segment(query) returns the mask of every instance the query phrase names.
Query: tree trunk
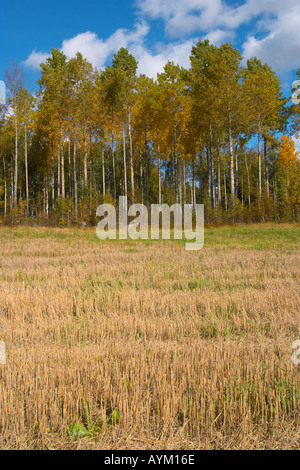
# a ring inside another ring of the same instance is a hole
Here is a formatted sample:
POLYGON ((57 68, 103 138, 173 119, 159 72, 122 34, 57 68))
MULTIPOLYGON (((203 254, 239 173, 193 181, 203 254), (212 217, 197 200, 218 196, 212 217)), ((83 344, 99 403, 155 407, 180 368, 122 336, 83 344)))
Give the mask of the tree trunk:
POLYGON ((87 143, 86 130, 84 133, 84 186, 87 186, 88 182, 87 162, 87 143))
POLYGON ((27 200, 26 207, 26 214, 28 217, 29 213, 29 193, 28 174, 28 153, 27 146, 28 148, 27 141, 27 127, 25 124, 24 131, 24 149, 25 169, 25 186, 26 202, 27 200))
POLYGON ((6 219, 7 211, 7 184, 6 173, 6 169, 5 160, 3 156, 3 167, 4 185, 4 216, 6 219))
POLYGON ((235 204, 235 188, 234 167, 234 153, 233 149, 232 128, 231 111, 229 108, 228 113, 228 125, 229 141, 230 161, 230 170, 231 190, 231 207, 232 211, 233 211, 235 204))
POLYGON ((48 186, 48 179, 46 175, 45 180, 45 196, 46 212, 46 218, 48 221, 49 209, 49 203, 48 186))
POLYGON ((183 181, 182 168, 181 162, 182 161, 178 162, 178 180, 179 190, 178 188, 179 194, 179 203, 182 208, 182 179, 183 181))
POLYGON ((58 144, 58 148, 57 153, 58 151, 57 160, 57 169, 58 173, 57 182, 57 196, 59 199, 61 192, 61 185, 60 168, 60 148, 58 144))
POLYGON ((71 142, 69 138, 68 143, 68 172, 69 190, 69 194, 71 198, 72 196, 72 187, 71 170, 71 142))
POLYGON ((145 128, 145 137, 144 135, 145 141, 145 194, 146 206, 148 210, 149 208, 149 168, 148 155, 148 151, 147 132, 145 128))
POLYGON ((159 205, 163 204, 162 203, 162 196, 161 179, 161 164, 160 151, 160 147, 158 143, 158 151, 157 149, 158 157, 158 186, 159 184, 158 193, 159 191, 158 197, 159 205))
POLYGON ((215 196, 214 177, 214 164, 213 160, 212 143, 212 137, 213 139, 212 130, 212 125, 210 121, 209 130, 209 149, 210 169, 210 174, 211 194, 211 203, 212 209, 215 209, 215 196))
POLYGON ((14 121, 15 131, 15 146, 14 173, 14 182, 13 201, 13 205, 16 206, 17 204, 17 198, 18 178, 18 125, 17 118, 16 116, 14 121))
POLYGON ((43 216, 45 220, 46 217, 46 176, 44 176, 43 187, 43 216))
POLYGON ((195 211, 196 207, 196 193, 195 176, 195 162, 193 159, 192 168, 192 196, 193 194, 192 200, 193 208, 195 211))
POLYGON ((129 109, 128 120, 129 142, 130 146, 130 170, 131 184, 131 188, 132 204, 134 204, 135 200, 135 190, 134 175, 133 156, 133 145, 132 138, 131 119, 131 114, 129 109))
POLYGON ((62 198, 65 198, 65 171, 64 152, 64 147, 63 136, 62 127, 61 129, 61 140, 60 144, 61 160, 61 194, 62 198))
POLYGON ((221 181, 221 174, 220 155, 220 143, 219 130, 218 132, 217 145, 217 149, 218 167, 218 205, 221 206, 222 204, 222 200, 221 181))
POLYGON ((77 180, 76 161, 76 144, 74 141, 73 159, 73 169, 74 175, 73 173, 74 179, 74 196, 75 210, 75 214, 77 218, 78 214, 78 195, 77 180))
POLYGON ((244 209, 244 180, 242 176, 241 192, 242 208, 243 211, 244 209))
POLYGON ((185 206, 186 202, 186 164, 184 160, 183 162, 183 203, 185 206))
POLYGON ((236 198, 238 199, 239 180, 239 176, 238 159, 238 147, 236 144, 235 151, 235 157, 236 169, 235 167, 236 175, 236 198))
POLYGON ((51 197, 52 209, 54 209, 55 199, 55 185, 54 180, 55 182, 54 171, 54 155, 53 146, 53 142, 51 139, 51 184, 51 197))
POLYGON ((267 143, 267 139, 264 135, 264 155, 265 165, 266 179, 266 183, 267 197, 269 197, 270 190, 269 179, 269 172, 268 155, 267 143))
POLYGON ((127 196, 127 170, 126 153, 126 143, 125 130, 123 133, 123 159, 124 177, 124 196, 128 197, 127 196))
POLYGON ((211 198, 211 179, 210 162, 209 153, 209 149, 207 146, 206 150, 207 164, 207 168, 208 186, 208 194, 210 200, 211 198))
POLYGON ((246 154, 246 150, 245 153, 245 163, 247 174, 248 193, 248 203, 250 209, 251 201, 251 195, 250 178, 249 169, 246 154))
POLYGON ((106 189, 105 172, 105 148, 106 147, 102 146, 102 188, 103 198, 106 194, 106 189))
MULTIPOLYGON (((144 191, 143 174, 143 163, 141 158, 140 159, 140 174, 141 190, 142 204, 144 204, 144 191)), ((140 156, 141 157, 141 154, 140 156)))
POLYGON ((177 204, 178 202, 178 170, 177 151, 177 136, 176 125, 174 125, 174 176, 175 194, 175 198, 177 204))
POLYGON ((13 165, 11 165, 10 170, 10 211, 12 210, 14 203, 14 176, 13 165))
POLYGON ((224 188, 225 204, 225 210, 227 213, 228 208, 227 191, 227 186, 226 175, 225 166, 224 168, 224 188))
POLYGON ((262 168, 261 143, 261 126, 259 123, 258 136, 258 152, 259 170, 259 200, 261 200, 262 192, 262 168))
POLYGON ((111 144, 112 158, 113 176, 113 197, 115 201, 116 199, 116 180, 115 165, 115 161, 114 142, 114 112, 112 109, 112 125, 111 144))
POLYGON ((200 201, 202 205, 204 202, 204 190, 203 173, 203 158, 202 151, 200 151, 199 158, 200 173, 199 177, 200 185, 200 201))
POLYGON ((274 203, 277 208, 277 184, 276 175, 274 175, 274 183, 273 181, 274 189, 274 203))

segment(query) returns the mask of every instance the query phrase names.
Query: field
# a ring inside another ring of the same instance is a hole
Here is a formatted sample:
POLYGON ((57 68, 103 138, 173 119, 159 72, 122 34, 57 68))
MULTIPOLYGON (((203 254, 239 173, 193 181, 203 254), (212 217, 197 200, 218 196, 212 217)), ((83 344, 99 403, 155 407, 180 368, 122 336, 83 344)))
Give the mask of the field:
POLYGON ((0 340, 5 341, 7 352, 6 365, 0 365, 0 449, 256 449, 299 448, 300 437, 299 426, 300 368, 292 363, 292 343, 300 338, 300 312, 299 275, 300 231, 297 225, 256 225, 233 227, 208 228, 205 233, 205 248, 198 252, 186 252, 182 241, 98 241, 94 229, 0 228, 1 269, 0 290, 0 340))

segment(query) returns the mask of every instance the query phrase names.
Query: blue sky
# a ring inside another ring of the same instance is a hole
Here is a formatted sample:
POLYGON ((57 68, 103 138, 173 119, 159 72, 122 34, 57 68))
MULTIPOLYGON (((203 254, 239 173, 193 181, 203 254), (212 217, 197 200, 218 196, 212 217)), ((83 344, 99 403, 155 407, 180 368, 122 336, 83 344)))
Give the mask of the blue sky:
POLYGON ((28 80, 33 85, 38 76, 39 64, 51 51, 53 47, 61 49, 69 56, 73 56, 78 50, 96 66, 100 68, 109 62, 113 54, 122 46, 126 47, 139 59, 139 71, 155 77, 169 59, 188 68, 191 46, 199 40, 207 37, 216 45, 230 40, 247 58, 255 55, 264 62, 268 62, 281 78, 285 93, 289 94, 292 81, 296 78, 295 72, 300 66, 300 0, 135 0, 131 1, 119 0, 104 1, 100 0, 0 0, 0 78, 3 78, 5 68, 13 59, 24 66, 28 80))
MULTIPOLYGON (((102 68, 111 61, 113 54, 121 47, 126 47, 139 61, 139 72, 155 78, 157 73, 162 71, 165 64, 169 60, 188 68, 191 48, 198 40, 207 38, 216 45, 229 41, 240 50, 245 60, 256 55, 264 63, 268 63, 281 79, 284 96, 290 97, 292 84, 296 77, 296 70, 300 68, 300 0, 105 0, 0 0, 0 80, 4 78, 4 70, 13 60, 22 65, 25 71, 27 86, 31 92, 37 88, 36 81, 39 77, 39 66, 51 52, 52 47, 60 49, 70 58, 80 51, 95 67, 102 68)), ((300 139, 295 139, 296 147, 300 152, 300 139)))

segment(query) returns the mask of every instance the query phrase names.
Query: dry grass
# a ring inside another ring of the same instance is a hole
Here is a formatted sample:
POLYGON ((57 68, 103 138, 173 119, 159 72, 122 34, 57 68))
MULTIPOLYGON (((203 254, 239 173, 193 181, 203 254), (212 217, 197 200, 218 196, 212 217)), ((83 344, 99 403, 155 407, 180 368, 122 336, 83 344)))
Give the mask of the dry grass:
POLYGON ((1 245, 0 340, 5 340, 8 354, 7 364, 0 367, 0 449, 31 449, 101 448, 106 449, 172 449, 297 448, 299 444, 299 411, 300 383, 299 368, 291 363, 292 343, 300 338, 299 266, 299 228, 295 226, 267 226, 209 229, 206 233, 206 246, 201 252, 186 252, 181 242, 99 242, 93 230, 45 229, 0 229, 1 245), (80 423, 90 434, 78 440, 69 429, 73 423, 80 423))

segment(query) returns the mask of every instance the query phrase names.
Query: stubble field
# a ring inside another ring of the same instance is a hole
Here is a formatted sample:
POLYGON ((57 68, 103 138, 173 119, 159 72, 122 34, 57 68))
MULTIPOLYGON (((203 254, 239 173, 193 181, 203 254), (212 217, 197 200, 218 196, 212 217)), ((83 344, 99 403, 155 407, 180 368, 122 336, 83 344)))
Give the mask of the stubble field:
POLYGON ((248 227, 207 228, 204 249, 198 252, 187 252, 183 243, 175 241, 99 241, 94 229, 0 228, 0 339, 6 343, 6 365, 0 365, 0 449, 235 449, 298 448, 300 440, 299 424, 300 368, 292 363, 292 343, 300 338, 300 296, 299 291, 300 231, 297 225, 259 225, 248 227))

